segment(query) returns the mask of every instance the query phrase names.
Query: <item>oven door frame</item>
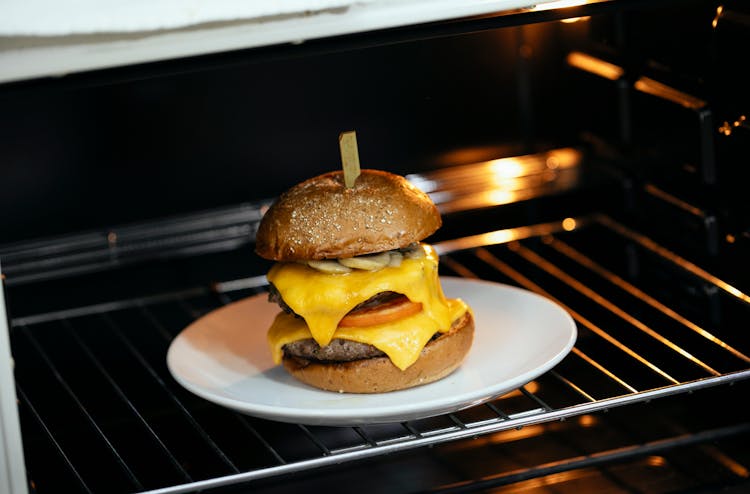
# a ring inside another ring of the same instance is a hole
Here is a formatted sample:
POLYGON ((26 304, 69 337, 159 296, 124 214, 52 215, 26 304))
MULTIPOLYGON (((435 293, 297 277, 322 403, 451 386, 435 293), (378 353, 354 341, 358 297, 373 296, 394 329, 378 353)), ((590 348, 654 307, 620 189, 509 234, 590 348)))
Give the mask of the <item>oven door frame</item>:
MULTIPOLYGON (((12 494, 24 494, 28 492, 19 417, 13 371, 13 362, 10 349, 9 326, 5 306, 4 292, 0 289, 0 473, 0 491, 12 494)), ((0 266, 0 280, 4 279, 2 275, 2 266, 0 266)))

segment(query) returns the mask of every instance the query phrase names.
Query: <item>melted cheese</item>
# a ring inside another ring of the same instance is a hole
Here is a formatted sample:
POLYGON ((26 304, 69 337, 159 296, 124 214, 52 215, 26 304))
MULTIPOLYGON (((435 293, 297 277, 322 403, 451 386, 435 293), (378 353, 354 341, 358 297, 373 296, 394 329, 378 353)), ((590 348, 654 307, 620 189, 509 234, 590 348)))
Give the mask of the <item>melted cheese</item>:
POLYGON ((284 344, 301 339, 312 338, 321 346, 325 346, 335 337, 371 344, 387 354, 398 368, 405 369, 417 359, 421 350, 434 333, 448 331, 453 321, 467 311, 467 306, 460 300, 447 300, 443 294, 438 275, 438 255, 430 245, 422 244, 425 255, 418 259, 404 259, 399 267, 387 267, 375 272, 359 270, 343 274, 325 274, 302 264, 294 263, 279 263, 273 266, 267 276, 269 281, 275 285, 287 305, 305 321, 281 313, 275 320, 267 335, 276 363, 280 362, 284 344), (392 291, 406 295, 411 301, 421 303, 423 310, 418 314, 393 323, 362 328, 338 328, 339 321, 357 305, 384 291, 392 291))
MULTIPOLYGON (((385 353, 398 368, 404 370, 417 360, 423 348, 436 332, 444 332, 451 328, 440 328, 435 321, 429 318, 423 311, 415 315, 390 323, 362 328, 348 327, 341 327, 336 330, 334 337, 372 345, 385 353)), ((276 317, 268 333, 268 340, 275 363, 280 363, 283 355, 283 346, 288 343, 313 337, 305 321, 291 315, 281 312, 276 317)), ((462 316, 467 309, 466 303, 458 299, 448 299, 447 303, 452 322, 462 316)))

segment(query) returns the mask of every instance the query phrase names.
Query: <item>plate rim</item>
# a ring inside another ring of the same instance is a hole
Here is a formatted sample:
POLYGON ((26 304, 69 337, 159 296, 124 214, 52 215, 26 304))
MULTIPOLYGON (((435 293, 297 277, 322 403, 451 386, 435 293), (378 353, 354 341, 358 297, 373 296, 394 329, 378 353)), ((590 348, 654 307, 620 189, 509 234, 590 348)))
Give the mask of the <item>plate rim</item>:
MULTIPOLYGON (((568 311, 551 298, 521 287, 483 279, 441 275, 440 279, 444 292, 446 285, 479 285, 516 292, 524 297, 530 297, 555 308, 561 316, 561 327, 565 322, 566 340, 554 356, 543 363, 516 376, 476 390, 467 390, 446 400, 440 397, 421 402, 419 407, 407 407, 406 411, 398 413, 399 407, 389 406, 372 409, 365 417, 357 416, 363 410, 349 407, 335 407, 314 409, 290 408, 254 403, 211 392, 204 386, 190 382, 175 369, 174 360, 185 333, 204 318, 219 310, 229 310, 233 305, 268 296, 263 292, 239 299, 202 315, 183 328, 170 343, 166 356, 168 370, 177 383, 200 398, 243 414, 275 421, 308 425, 344 426, 401 422, 405 420, 416 420, 459 411, 491 401, 535 379, 554 367, 567 356, 576 343, 578 334, 576 323, 568 311)), ((408 394, 412 390, 407 389, 388 393, 408 394)), ((329 393, 333 392, 310 388, 312 392, 329 393)), ((441 385, 439 381, 424 386, 441 385)), ((341 393, 342 395, 361 396, 356 394, 341 393)))

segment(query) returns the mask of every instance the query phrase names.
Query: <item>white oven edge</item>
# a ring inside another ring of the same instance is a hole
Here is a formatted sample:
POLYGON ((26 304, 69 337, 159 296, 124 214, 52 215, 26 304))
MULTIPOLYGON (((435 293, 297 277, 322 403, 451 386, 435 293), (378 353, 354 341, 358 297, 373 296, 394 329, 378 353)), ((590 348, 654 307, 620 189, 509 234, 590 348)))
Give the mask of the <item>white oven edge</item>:
POLYGON ((41 77, 58 77, 78 72, 243 49, 289 43, 298 44, 309 40, 485 14, 493 12, 543 8, 557 3, 550 0, 369 0, 360 2, 354 1, 348 7, 283 15, 196 24, 176 29, 161 29, 127 32, 70 33, 53 36, 27 34, 23 35, 13 34, 0 24, 0 83, 12 82, 41 77))
MULTIPOLYGON (((11 494, 28 494, 18 411, 13 372, 13 362, 11 354, 8 322, 3 293, 0 289, 0 492, 11 494)), ((0 265, 0 280, 1 278, 2 270, 0 265)))

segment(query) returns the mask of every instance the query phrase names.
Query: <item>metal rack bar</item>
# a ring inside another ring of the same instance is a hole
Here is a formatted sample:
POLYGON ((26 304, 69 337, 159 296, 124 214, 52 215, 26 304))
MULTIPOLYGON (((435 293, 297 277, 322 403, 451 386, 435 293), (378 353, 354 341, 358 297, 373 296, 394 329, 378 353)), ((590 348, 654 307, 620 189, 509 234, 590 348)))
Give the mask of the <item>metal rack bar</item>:
POLYGON ((515 241, 543 236, 570 230, 569 224, 572 219, 573 228, 582 228, 592 221, 591 217, 585 216, 573 219, 569 217, 568 222, 564 220, 504 229, 455 239, 447 240, 434 244, 437 253, 441 256, 453 252, 475 248, 482 248, 494 245, 506 244, 515 241))
MULTIPOLYGON (((134 309, 146 319, 164 342, 169 342, 174 336, 151 308, 157 304, 171 304, 192 318, 200 315, 192 301, 199 297, 213 296, 217 306, 233 302, 231 293, 246 289, 260 290, 265 283, 260 276, 157 296, 122 301, 42 314, 14 320, 13 326, 28 332, 27 326, 48 321, 62 321, 90 358, 93 352, 74 328, 75 319, 82 316, 96 315, 104 320, 110 329, 174 404, 176 412, 185 418, 211 452, 220 459, 230 473, 209 479, 195 480, 185 477, 186 483, 146 491, 150 493, 172 493, 194 491, 287 474, 393 453, 559 420, 592 412, 750 378, 750 368, 688 381, 680 381, 660 369, 659 362, 650 361, 571 308, 562 303, 529 277, 491 252, 486 246, 504 248, 526 266, 541 268, 550 275, 548 261, 525 246, 492 235, 484 237, 484 245, 474 236, 470 247, 458 240, 442 244, 441 262, 461 276, 478 278, 477 274, 457 258, 465 254, 467 261, 475 260, 494 269, 520 286, 548 297, 570 312, 578 324, 661 379, 665 385, 642 390, 628 383, 626 376, 621 376, 578 347, 573 349, 569 358, 576 359, 623 390, 623 394, 610 394, 599 399, 586 386, 566 376, 563 369, 556 368, 548 374, 583 400, 569 406, 557 408, 523 386, 519 391, 535 404, 510 415, 501 410, 496 402, 488 402, 483 405, 494 413, 494 417, 468 421, 454 413, 443 416, 450 424, 422 432, 409 422, 399 423, 404 432, 376 439, 365 426, 351 428, 363 442, 338 448, 329 448, 315 430, 298 424, 299 429, 314 443, 321 455, 289 462, 242 414, 230 412, 250 434, 256 438, 276 461, 276 465, 241 471, 208 433, 199 420, 177 396, 169 383, 152 365, 116 321, 111 310, 134 309)), ((535 228, 531 229, 548 241, 545 245, 563 245, 561 240, 550 235, 562 234, 563 228, 535 228)), ((115 382, 102 362, 95 358, 91 360, 108 381, 115 382)), ((577 263, 592 272, 598 272, 587 267, 591 262, 577 263)), ((174 454, 168 452, 173 463, 178 462, 174 454)), ((573 276, 563 273, 571 280, 580 284, 573 276)), ((124 394, 114 383, 115 393, 124 394)), ((44 429, 43 417, 36 417, 44 429)), ((47 431, 54 445, 56 439, 47 431)), ((726 348, 717 342, 716 348, 726 348)), ((74 466, 70 464, 71 471, 76 474, 74 466)), ((58 449, 64 459, 66 453, 58 449)))
POLYGON ((448 417, 458 428, 463 429, 467 428, 466 424, 465 424, 453 413, 449 413, 451 414, 447 414, 448 417))
POLYGON ((553 410, 553 407, 550 406, 535 394, 529 391, 526 386, 521 386, 519 389, 521 392, 523 394, 539 405, 542 409, 548 412, 553 410))
MULTIPOLYGON (((148 373, 159 385, 181 413, 188 421, 194 429, 206 443, 209 447, 224 464, 235 473, 240 471, 234 464, 216 444, 210 436, 198 422, 175 394, 170 391, 168 386, 138 350, 122 332, 117 325, 108 314, 104 313, 100 315, 106 322, 128 350, 148 373)), ((162 326, 159 331, 163 333, 166 332, 162 326)), ((154 318, 154 322, 159 323, 154 318)))
POLYGON ((412 425, 407 422, 401 422, 402 427, 404 427, 408 432, 411 437, 415 438, 419 438, 423 437, 421 433, 415 429, 412 425))
POLYGON ((297 427, 301 429, 304 434, 319 448, 324 456, 330 456, 331 452, 329 448, 321 441, 320 441, 318 437, 311 432, 308 427, 302 424, 297 424, 297 427))
POLYGON ((366 443, 369 447, 375 447, 377 446, 377 442, 369 436, 370 435, 366 432, 364 428, 358 426, 354 426, 353 429, 366 443))
POLYGON ((691 362, 699 366, 709 373, 716 376, 720 375, 721 373, 696 357, 680 346, 662 335, 609 300, 594 291, 558 267, 535 252, 519 243, 512 243, 507 246, 513 252, 530 262, 536 265, 601 306, 619 317, 631 325, 680 355, 691 362))
POLYGON ((128 398, 121 388, 89 347, 71 326, 70 322, 66 319, 60 320, 68 331, 68 333, 84 352, 99 371, 120 399, 137 419, 147 431, 149 435, 163 452, 166 454, 170 462, 180 474, 184 480, 189 482, 193 480, 187 472, 168 449, 161 439, 148 422, 128 398))
POLYGON ((510 418, 506 413, 499 409, 495 404, 491 402, 488 402, 484 404, 487 407, 495 413, 499 418, 503 420, 507 420, 510 418))
POLYGON ((20 384, 16 384, 16 388, 19 400, 29 411, 37 424, 42 428, 46 437, 53 445, 56 452, 67 466, 69 470, 79 483, 86 493, 92 494, 92 492, 81 475, 71 461, 39 413, 24 392, 20 384))
POLYGON ((640 393, 608 398, 594 402, 554 410, 547 412, 536 412, 504 420, 462 429, 455 428, 433 436, 423 436, 403 443, 383 444, 375 448, 368 448, 301 461, 294 463, 199 481, 181 485, 147 491, 143 494, 161 494, 190 492, 198 490, 218 487, 272 477, 339 464, 345 461, 352 461, 434 445, 525 426, 560 420, 592 412, 684 392, 689 392, 716 385, 750 377, 750 370, 725 375, 717 378, 708 378, 684 383, 680 386, 644 391, 640 393))
POLYGON ((545 244, 581 265, 594 272, 606 280, 686 327, 692 331, 700 335, 709 342, 731 353, 736 357, 750 363, 750 357, 727 343, 654 298, 588 257, 571 246, 553 236, 544 239, 545 244))
POLYGON ((574 390, 574 392, 581 396, 590 402, 594 402, 597 400, 581 388, 568 379, 563 376, 558 372, 554 370, 548 372, 566 386, 574 390))
POLYGON ((434 489, 428 492, 441 493, 452 493, 475 492, 562 472, 594 467, 606 464, 662 452, 676 448, 705 443, 736 435, 750 433, 750 423, 744 423, 736 425, 729 426, 691 434, 686 434, 673 438, 654 441, 642 444, 605 451, 590 455, 571 458, 513 472, 501 474, 494 477, 458 483, 434 489))
POLYGON ((239 413, 235 413, 234 415, 243 426, 245 428, 263 445, 276 460, 279 464, 283 465, 288 463, 276 450, 257 430, 257 429, 250 424, 245 416, 239 413))
POLYGON ((712 285, 717 287, 741 301, 750 304, 750 296, 732 285, 713 275, 691 262, 666 248, 662 246, 647 236, 637 232, 616 221, 609 216, 600 214, 595 216, 595 221, 621 236, 630 240, 674 264, 679 266, 686 271, 712 285))
MULTIPOLYGON (((637 393, 636 389, 628 384, 609 370, 579 349, 574 347, 571 352, 576 355, 630 392, 637 393)), ((511 273, 514 279, 527 288, 535 290, 553 299, 550 295, 528 279, 498 259, 493 256, 486 258, 492 260, 493 264, 501 265, 507 270, 506 274, 511 273)), ((591 395, 578 386, 555 371, 551 371, 560 381, 591 402, 596 401, 591 395)), ((458 273, 472 275, 469 277, 474 277, 473 273, 456 260, 449 257, 443 257, 440 262, 445 262, 452 269, 458 273)), ((487 253, 483 255, 492 256, 489 252, 482 250, 475 253, 487 253)))
POLYGON ((22 332, 40 356, 49 370, 53 375, 55 379, 66 393, 73 401, 84 417, 87 422, 95 431, 100 440, 106 445, 108 450, 113 456, 120 467, 125 473, 128 478, 137 489, 144 488, 138 479, 122 457, 120 453, 88 411, 70 386, 56 367, 41 345, 26 327, 22 327, 22 332))
MULTIPOLYGON (((246 430, 252 434, 266 449, 280 465, 284 465, 288 463, 257 429, 252 426, 244 415, 238 412, 233 412, 233 414, 246 430)), ((179 307, 191 317, 195 317, 195 309, 188 299, 179 296, 175 301, 179 307)), ((326 446, 321 443, 306 427, 300 425, 306 435, 322 450, 324 455, 330 454, 326 446)), ((223 291, 213 290, 212 292, 218 299, 221 304, 225 305, 233 301, 223 291)), ((237 289, 245 288, 244 284, 237 289)))
POLYGON ((638 390, 613 373, 611 371, 579 349, 575 348, 573 350, 573 354, 581 358, 612 380, 630 392, 637 394, 638 390))
POLYGON ((23 326, 27 326, 64 319, 73 319, 79 317, 90 315, 94 315, 150 305, 171 301, 181 297, 190 297, 202 295, 209 293, 206 287, 194 287, 189 289, 129 299, 125 299, 73 308, 47 312, 26 316, 16 317, 11 320, 11 328, 23 326))
MULTIPOLYGON (((634 350, 615 339, 604 330, 585 317, 556 298, 504 262, 497 258, 485 249, 477 249, 474 253, 479 258, 498 270, 518 283, 525 288, 545 296, 556 302, 567 311, 568 311, 577 322, 618 349, 650 369, 654 372, 673 384, 679 384, 680 381, 666 373, 655 364, 649 361, 634 350)), ((599 369, 600 365, 595 367, 599 369)))
MULTIPOLYGON (((156 317, 147 305, 139 305, 138 308, 141 314, 146 318, 162 337, 167 342, 171 341, 174 335, 172 335, 156 317)), ((117 332, 122 338, 125 338, 123 333, 119 329, 107 312, 101 315, 105 317, 108 322, 117 332)), ((149 370, 153 371, 155 375, 156 373, 149 365, 149 370)), ((178 298, 173 300, 176 301, 180 299, 178 298)), ((144 359, 144 364, 148 365, 145 361, 144 359)), ((136 350, 134 346, 132 350, 136 350)))

